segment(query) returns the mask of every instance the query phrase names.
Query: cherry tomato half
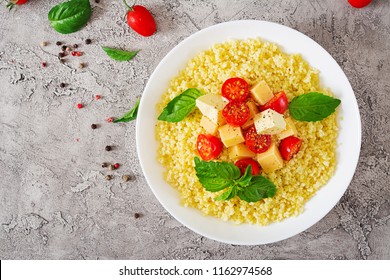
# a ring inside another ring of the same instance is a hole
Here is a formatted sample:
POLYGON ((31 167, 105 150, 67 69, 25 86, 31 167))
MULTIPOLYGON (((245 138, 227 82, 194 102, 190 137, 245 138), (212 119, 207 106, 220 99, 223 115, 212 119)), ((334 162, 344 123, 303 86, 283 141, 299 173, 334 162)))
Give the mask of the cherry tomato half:
POLYGON ((262 106, 260 106, 260 111, 264 111, 268 109, 271 109, 281 114, 282 114, 287 110, 288 106, 288 100, 286 95, 284 91, 277 93, 275 96, 264 105, 262 106))
POLYGON ((223 147, 223 144, 220 139, 214 136, 210 135, 203 134, 199 134, 196 145, 198 152, 200 156, 203 160, 210 160, 215 159, 219 156, 222 151, 223 147))
POLYGON ((246 131, 245 136, 245 143, 248 148, 255 153, 262 153, 268 150, 268 149, 271 145, 272 139, 271 140, 271 135, 265 134, 258 134, 254 126, 252 126, 246 131))
POLYGON ((230 101, 244 101, 248 98, 249 94, 249 85, 244 79, 236 77, 235 78, 231 78, 225 81, 222 86, 222 95, 230 101))
POLYGON ((356 8, 362 8, 366 6, 371 3, 372 0, 349 0, 347 1, 351 4, 350 5, 356 8))
POLYGON ((231 101, 226 105, 222 111, 222 114, 225 119, 227 123, 233 126, 240 126, 244 124, 250 117, 250 112, 249 108, 247 104, 243 102, 231 101))
POLYGON ((127 6, 129 7, 129 11, 127 13, 127 21, 129 26, 135 31, 139 34, 146 37, 154 34, 156 30, 156 24, 154 19, 150 12, 144 6, 138 5, 131 6, 133 7, 127 6))
POLYGON ((242 176, 245 172, 248 165, 251 165, 252 167, 252 175, 258 175, 260 172, 260 167, 257 161, 254 160, 250 158, 243 158, 245 159, 241 159, 234 163, 240 170, 242 176))
POLYGON ((294 155, 299 152, 302 142, 302 140, 294 136, 289 136, 281 141, 279 145, 279 150, 283 159, 288 161, 291 160, 294 155))

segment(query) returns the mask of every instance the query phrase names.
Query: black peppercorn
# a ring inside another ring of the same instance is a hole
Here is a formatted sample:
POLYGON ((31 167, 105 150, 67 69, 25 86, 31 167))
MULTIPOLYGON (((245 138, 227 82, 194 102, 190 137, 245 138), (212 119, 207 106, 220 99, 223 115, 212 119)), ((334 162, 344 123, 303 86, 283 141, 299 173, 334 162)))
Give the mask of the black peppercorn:
POLYGON ((106 146, 105 149, 107 151, 111 151, 112 149, 112 147, 110 146, 106 146))
POLYGON ((60 87, 63 88, 66 86, 65 83, 60 83, 60 87))
POLYGON ((95 3, 100 3, 100 0, 95 0, 95 3))
POLYGON ((74 48, 78 48, 78 44, 74 44, 73 47, 74 48))
POLYGON ((64 45, 61 47, 62 52, 63 51, 65 51, 67 47, 64 45))
POLYGON ((56 45, 60 46, 61 44, 62 46, 62 42, 58 41, 57 40, 56 45))
POLYGON ((85 42, 87 44, 91 44, 92 40, 91 42, 91 39, 86 39, 85 42))
POLYGON ((104 162, 103 164, 102 162, 102 168, 104 168, 108 167, 108 163, 104 162))
POLYGON ((139 213, 135 213, 134 216, 137 220, 140 216, 140 214, 139 213))
POLYGON ((91 124, 91 128, 94 129, 98 128, 97 127, 97 125, 95 124, 91 124))
POLYGON ((61 58, 65 56, 66 55, 62 52, 58 54, 58 57, 61 58))

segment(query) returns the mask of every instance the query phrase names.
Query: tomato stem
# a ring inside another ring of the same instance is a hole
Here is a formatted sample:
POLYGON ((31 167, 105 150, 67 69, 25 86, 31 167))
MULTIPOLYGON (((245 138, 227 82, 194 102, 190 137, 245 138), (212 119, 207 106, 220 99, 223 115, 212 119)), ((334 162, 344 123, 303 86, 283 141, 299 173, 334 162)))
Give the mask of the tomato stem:
POLYGON ((123 0, 123 4, 124 3, 126 7, 128 7, 129 10, 133 11, 133 6, 135 5, 136 1, 134 1, 134 2, 131 6, 127 4, 127 1, 125 0, 123 0))

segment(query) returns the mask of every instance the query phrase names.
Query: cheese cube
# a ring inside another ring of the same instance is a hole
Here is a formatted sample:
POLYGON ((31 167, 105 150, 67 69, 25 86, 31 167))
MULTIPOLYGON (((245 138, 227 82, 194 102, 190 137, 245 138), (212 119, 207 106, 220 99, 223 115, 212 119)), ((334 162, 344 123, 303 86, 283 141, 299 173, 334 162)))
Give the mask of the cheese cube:
POLYGON ((219 128, 219 132, 221 140, 226 147, 230 147, 236 145, 245 141, 245 140, 240 127, 235 127, 228 124, 225 124, 219 128))
POLYGON ((210 119, 203 115, 201 119, 200 124, 208 134, 215 135, 217 134, 218 130, 218 126, 210 120, 210 119))
POLYGON ((272 143, 270 147, 267 151, 263 153, 257 154, 257 160, 265 173, 269 173, 274 171, 283 167, 283 160, 278 149, 278 148, 275 143, 272 143))
POLYGON ((265 81, 261 81, 253 87, 252 88, 250 91, 251 92, 251 96, 258 104, 262 105, 266 104, 269 100, 273 98, 274 95, 269 87, 266 83, 265 81))
POLYGON ((286 129, 286 123, 284 119, 283 115, 271 109, 268 109, 262 112, 261 112, 254 117, 254 122, 256 130, 258 134, 276 134, 281 132, 286 129))
POLYGON ((256 156, 256 154, 249 149, 244 143, 240 143, 240 144, 235 145, 228 148, 230 160, 231 158, 233 161, 238 160, 244 158, 252 158, 256 156))
POLYGON ((245 103, 248 105, 250 112, 250 117, 246 123, 241 126, 243 129, 247 129, 251 126, 253 125, 254 121, 253 122, 253 118, 259 111, 259 109, 256 104, 253 100, 250 100, 245 103))
POLYGON ((221 96, 216 94, 211 93, 198 97, 196 100, 196 105, 202 113, 205 116, 218 126, 222 125, 226 123, 224 118, 222 115, 222 111, 225 106, 228 102, 228 100, 221 96))
POLYGON ((280 139, 283 139, 293 135, 295 136, 298 134, 294 123, 291 117, 287 117, 289 118, 285 118, 286 125, 286 129, 278 134, 277 133, 277 137, 280 139))

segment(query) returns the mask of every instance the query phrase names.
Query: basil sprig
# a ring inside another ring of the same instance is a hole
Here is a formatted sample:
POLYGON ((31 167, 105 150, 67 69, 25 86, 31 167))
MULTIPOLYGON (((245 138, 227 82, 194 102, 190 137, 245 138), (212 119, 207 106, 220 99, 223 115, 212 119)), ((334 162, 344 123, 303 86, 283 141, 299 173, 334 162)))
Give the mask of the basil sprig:
POLYGON ((319 121, 327 117, 332 114, 341 102, 341 100, 316 92, 309 92, 296 97, 289 103, 289 110, 292 117, 297 120, 301 121, 314 122, 319 121))
POLYGON ((189 88, 169 102, 162 112, 158 118, 160 120, 170 122, 178 122, 182 120, 189 114, 192 112, 196 105, 196 99, 202 95, 202 92, 195 88, 189 88))
POLYGON ((106 53, 108 56, 115 60, 120 61, 126 61, 130 60, 134 57, 135 57, 138 52, 139 51, 126 51, 118 49, 106 47, 102 47, 102 48, 106 53))
POLYGON ((140 99, 138 99, 135 104, 133 108, 127 113, 120 118, 115 120, 114 119, 114 123, 125 122, 129 122, 135 120, 137 118, 138 110, 140 102, 140 99))
POLYGON ((245 173, 241 176, 239 168, 232 163, 225 162, 203 161, 196 157, 194 158, 196 174, 200 182, 207 191, 216 192, 223 190, 227 188, 227 190, 214 199, 217 200, 229 200, 237 195, 242 200, 249 202, 255 202, 265 198, 272 197, 276 194, 276 186, 266 178, 260 175, 252 176, 252 169, 251 164, 247 166, 245 173))
POLYGON ((50 10, 48 14, 48 18, 52 27, 58 32, 63 34, 67 34, 75 32, 82 28, 88 21, 91 16, 91 8, 89 0, 69 0, 71 1, 61 3, 55 6, 50 10))

